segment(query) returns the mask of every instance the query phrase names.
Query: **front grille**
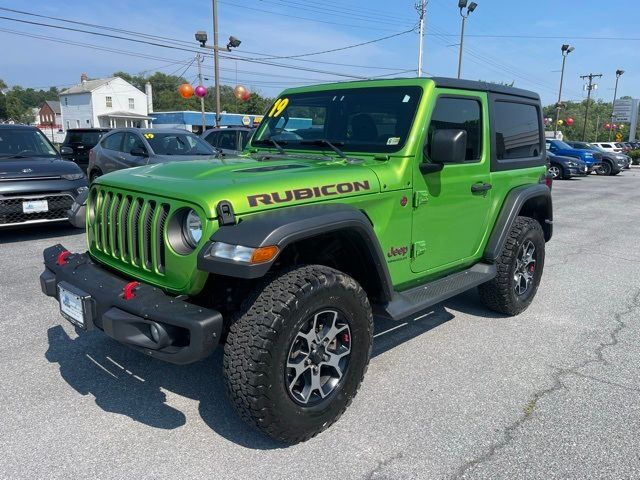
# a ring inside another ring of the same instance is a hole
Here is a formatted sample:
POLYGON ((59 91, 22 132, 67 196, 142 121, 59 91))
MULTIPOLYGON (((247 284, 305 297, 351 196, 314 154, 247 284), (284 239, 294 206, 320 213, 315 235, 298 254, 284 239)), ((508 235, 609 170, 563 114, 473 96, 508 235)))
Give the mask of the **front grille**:
POLYGON ((92 222, 91 227, 94 247, 101 252, 114 258, 131 265, 149 271, 161 274, 165 273, 165 250, 164 231, 170 208, 169 204, 158 201, 137 196, 133 194, 127 194, 101 189, 97 189, 92 192, 90 199, 92 211, 92 222))
POLYGON ((26 198, 20 197, 4 198, 0 198, 0 225, 7 224, 18 224, 39 221, 67 219, 67 210, 69 210, 74 200, 72 196, 68 194, 58 194, 56 195, 47 195, 40 197, 32 197, 26 198), (48 212, 27 213, 23 213, 23 202, 29 200, 47 200, 48 212))

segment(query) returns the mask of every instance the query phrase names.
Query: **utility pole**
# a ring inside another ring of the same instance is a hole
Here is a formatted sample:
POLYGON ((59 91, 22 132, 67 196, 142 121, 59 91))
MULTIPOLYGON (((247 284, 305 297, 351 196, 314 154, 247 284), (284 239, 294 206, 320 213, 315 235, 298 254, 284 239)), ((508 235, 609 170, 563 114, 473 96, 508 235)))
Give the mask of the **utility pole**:
POLYGON ((582 139, 583 142, 586 141, 586 128, 588 116, 589 107, 591 95, 591 91, 595 88, 597 88, 597 84, 593 84, 593 79, 602 77, 602 74, 595 74, 589 73, 591 74, 579 76, 582 79, 588 79, 587 89, 588 93, 586 105, 585 116, 583 124, 582 139))
POLYGON ((617 96, 617 92, 619 77, 626 71, 619 69, 617 70, 616 71, 616 79, 614 91, 614 95, 612 107, 612 110, 610 126, 608 136, 608 141, 611 141, 612 127, 612 125, 614 121, 614 113, 615 101, 617 96))
POLYGON ((420 0, 420 3, 415 4, 415 7, 419 14, 419 48, 418 63, 417 76, 422 78, 423 66, 423 49, 425 26, 425 16, 426 10, 427 0, 420 0))
MULTIPOLYGON (((202 120, 202 134, 206 129, 205 108, 204 97, 200 97, 201 114, 202 120)), ((203 81, 202 68, 202 56, 198 53, 196 58, 197 58, 198 71, 199 85, 204 85, 203 81)))
POLYGON ((556 106, 556 114, 554 124, 554 133, 553 138, 556 140, 558 123, 560 111, 562 107, 561 99, 563 83, 564 72, 565 68, 566 58, 575 48, 567 44, 562 44, 561 50, 563 58, 562 65, 560 83, 558 99, 556 106))
POLYGON ((218 45, 218 17, 217 0, 212 0, 213 17, 214 53, 214 67, 215 71, 214 73, 216 109, 215 116, 215 126, 220 127, 221 110, 220 101, 220 78, 218 45))

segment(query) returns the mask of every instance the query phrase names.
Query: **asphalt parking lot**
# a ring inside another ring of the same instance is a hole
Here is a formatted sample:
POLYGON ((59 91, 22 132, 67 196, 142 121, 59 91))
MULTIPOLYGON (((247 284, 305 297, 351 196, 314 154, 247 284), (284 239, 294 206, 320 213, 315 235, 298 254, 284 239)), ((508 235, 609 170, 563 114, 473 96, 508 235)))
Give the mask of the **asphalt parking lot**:
POLYGON ((79 336, 58 314, 56 301, 40 294, 41 250, 58 242, 75 251, 85 248, 83 232, 62 225, 0 232, 0 439, 0 478, 279 478, 403 479, 411 478, 640 478, 640 373, 640 167, 614 177, 595 177, 554 183, 555 236, 547 246, 547 259, 541 287, 531 308, 516 318, 502 318, 479 305, 474 292, 463 294, 406 323, 378 323, 372 361, 358 396, 339 422, 313 440, 286 449, 253 431, 236 417, 223 393, 220 351, 205 361, 190 366, 174 366, 140 355, 96 332, 79 336))

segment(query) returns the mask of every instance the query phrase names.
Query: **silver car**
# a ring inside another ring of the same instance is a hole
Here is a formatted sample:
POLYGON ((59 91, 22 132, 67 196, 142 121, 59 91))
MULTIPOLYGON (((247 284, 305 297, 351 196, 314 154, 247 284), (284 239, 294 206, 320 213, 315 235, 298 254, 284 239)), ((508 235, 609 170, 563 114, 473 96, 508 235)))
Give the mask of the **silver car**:
POLYGON ((103 136, 100 142, 90 151, 87 171, 90 181, 102 175, 113 171, 156 163, 162 163, 174 161, 210 159, 218 158, 219 151, 197 136, 184 130, 172 129, 151 129, 123 128, 114 130, 103 136))

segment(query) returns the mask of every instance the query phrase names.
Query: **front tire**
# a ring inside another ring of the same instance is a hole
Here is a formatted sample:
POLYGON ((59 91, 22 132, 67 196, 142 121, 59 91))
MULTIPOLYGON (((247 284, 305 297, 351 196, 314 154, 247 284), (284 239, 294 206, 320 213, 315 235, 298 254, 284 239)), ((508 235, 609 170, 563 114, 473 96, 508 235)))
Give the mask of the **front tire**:
POLYGON ((529 306, 536 294, 543 271, 545 255, 545 242, 542 228, 538 222, 532 218, 518 216, 515 221, 507 238, 500 257, 496 263, 497 269, 497 276, 490 281, 478 287, 480 296, 484 304, 492 310, 511 316, 519 314, 529 306))
POLYGON ((605 176, 609 176, 612 175, 612 165, 608 162, 604 162, 603 161, 597 171, 597 174, 605 176))
POLYGON ((553 180, 564 179, 564 176, 563 169, 560 165, 554 164, 553 164, 549 167, 548 171, 552 176, 553 180))
POLYGON ((372 313, 366 294, 355 280, 341 272, 325 266, 311 265, 291 269, 273 276, 255 290, 245 301, 230 329, 224 351, 224 370, 226 389, 232 403, 242 418, 276 440, 289 444, 308 440, 333 424, 344 412, 357 392, 367 368, 371 351, 373 331, 372 313))

